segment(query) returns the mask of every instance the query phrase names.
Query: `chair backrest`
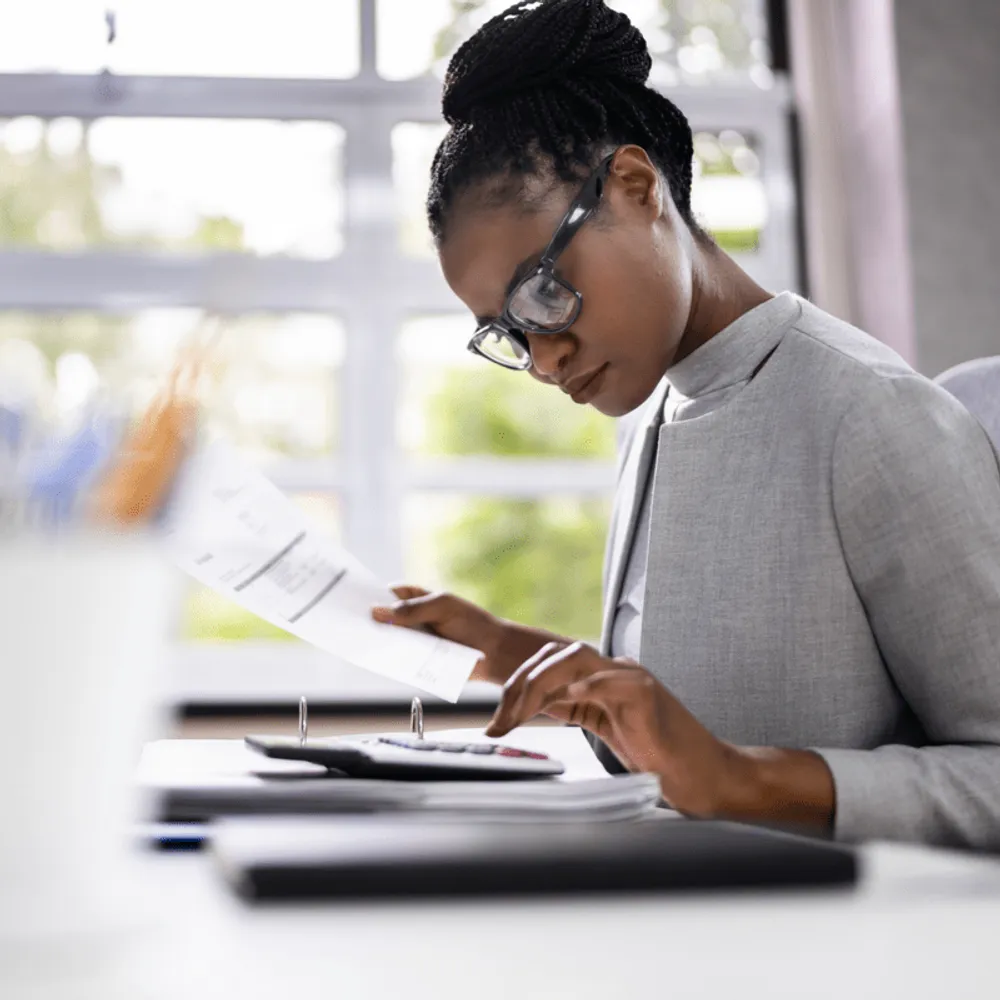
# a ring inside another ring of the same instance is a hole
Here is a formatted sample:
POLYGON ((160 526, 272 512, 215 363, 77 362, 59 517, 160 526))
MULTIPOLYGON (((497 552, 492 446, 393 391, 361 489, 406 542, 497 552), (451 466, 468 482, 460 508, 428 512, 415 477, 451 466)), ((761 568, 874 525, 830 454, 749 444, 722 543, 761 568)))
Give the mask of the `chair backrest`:
POLYGON ((981 423, 991 438, 996 448, 1000 451, 1000 356, 974 360, 960 364, 939 375, 935 381, 960 401, 981 423))

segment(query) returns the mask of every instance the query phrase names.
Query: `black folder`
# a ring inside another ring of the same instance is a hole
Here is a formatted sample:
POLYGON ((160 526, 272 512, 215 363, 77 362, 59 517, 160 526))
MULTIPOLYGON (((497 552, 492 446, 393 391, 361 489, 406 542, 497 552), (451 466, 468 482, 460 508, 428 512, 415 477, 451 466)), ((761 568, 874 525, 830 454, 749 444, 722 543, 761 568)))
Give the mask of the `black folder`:
POLYGON ((459 820, 426 822, 387 817, 346 817, 337 819, 239 820, 221 824, 213 849, 225 875, 241 894, 252 899, 461 896, 784 888, 850 885, 857 877, 856 855, 851 849, 820 840, 727 822, 654 819, 625 823, 529 823, 491 824, 459 820))

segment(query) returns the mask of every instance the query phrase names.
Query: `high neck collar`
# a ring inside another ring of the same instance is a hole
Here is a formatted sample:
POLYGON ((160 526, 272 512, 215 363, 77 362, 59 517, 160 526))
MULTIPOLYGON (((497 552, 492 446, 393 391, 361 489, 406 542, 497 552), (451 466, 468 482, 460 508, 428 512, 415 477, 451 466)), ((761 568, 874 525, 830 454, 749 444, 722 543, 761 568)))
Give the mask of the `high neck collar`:
POLYGON ((787 330, 800 317, 801 301, 790 292, 782 292, 745 313, 681 361, 667 370, 666 378, 672 389, 684 397, 695 398, 749 379, 754 370, 779 343, 787 330))

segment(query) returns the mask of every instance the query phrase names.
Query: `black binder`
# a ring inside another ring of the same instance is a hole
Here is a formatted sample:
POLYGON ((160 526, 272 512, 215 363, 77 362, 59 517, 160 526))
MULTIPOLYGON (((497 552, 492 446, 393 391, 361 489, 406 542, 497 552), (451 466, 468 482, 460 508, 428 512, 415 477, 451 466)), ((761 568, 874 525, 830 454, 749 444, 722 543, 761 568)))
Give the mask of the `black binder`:
POLYGON ((213 851, 225 875, 240 893, 252 899, 460 896, 783 888, 849 885, 857 880, 856 856, 851 849, 818 840, 726 822, 653 819, 627 823, 533 823, 489 824, 459 820, 427 822, 385 817, 349 817, 335 819, 228 821, 221 825, 213 851))

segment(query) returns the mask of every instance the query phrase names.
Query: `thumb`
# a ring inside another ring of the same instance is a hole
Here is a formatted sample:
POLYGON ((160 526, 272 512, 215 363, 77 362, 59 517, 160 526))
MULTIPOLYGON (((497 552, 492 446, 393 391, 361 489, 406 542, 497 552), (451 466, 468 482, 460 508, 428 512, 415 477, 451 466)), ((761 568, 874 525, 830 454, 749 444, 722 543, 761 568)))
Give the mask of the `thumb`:
POLYGON ((419 628, 431 626, 441 619, 443 595, 424 593, 419 596, 404 599, 389 607, 378 606, 372 609, 372 615, 376 621, 419 628))

